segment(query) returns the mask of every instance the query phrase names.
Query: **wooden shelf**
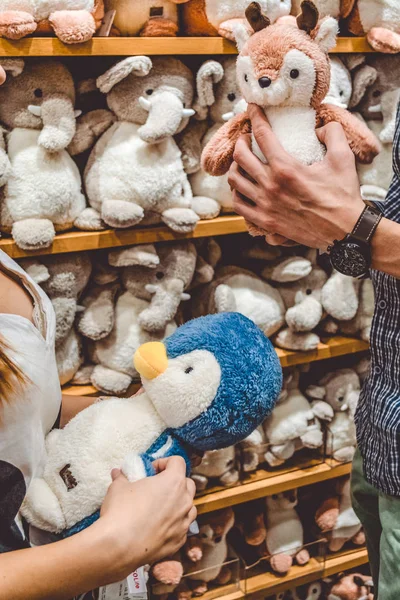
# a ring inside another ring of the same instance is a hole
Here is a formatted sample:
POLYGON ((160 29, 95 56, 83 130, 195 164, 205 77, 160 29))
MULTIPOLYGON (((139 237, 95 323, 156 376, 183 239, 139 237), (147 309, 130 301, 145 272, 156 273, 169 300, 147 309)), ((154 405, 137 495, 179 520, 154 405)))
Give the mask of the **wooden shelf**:
MULTIPOLYGON (((173 38, 169 37, 151 38, 129 37, 95 37, 89 42, 82 44, 65 45, 56 38, 50 37, 33 37, 15 41, 0 39, 0 56, 29 56, 33 57, 56 56, 107 56, 152 55, 204 55, 237 54, 236 45, 221 37, 179 37, 173 38)), ((374 52, 364 37, 340 37, 332 53, 374 52)))
POLYGON ((248 482, 239 485, 214 492, 211 492, 195 499, 195 503, 199 514, 208 513, 225 507, 232 506, 295 488, 302 487, 318 482, 332 479, 350 474, 351 470, 351 463, 339 464, 341 463, 329 463, 324 462, 308 468, 300 469, 291 469, 281 470, 277 473, 263 471, 259 471, 251 475, 248 482))
POLYGON ((331 576, 340 572, 356 568, 368 562, 368 556, 366 548, 341 552, 328 556, 323 565, 313 557, 308 564, 302 567, 296 566, 292 567, 288 575, 284 577, 280 577, 271 573, 265 573, 251 577, 246 580, 240 581, 240 588, 232 592, 232 585, 214 589, 202 596, 203 600, 211 600, 214 598, 218 598, 222 600, 241 600, 245 598, 264 598, 269 595, 278 594, 286 590, 315 581, 315 580, 331 576))
POLYGON ((11 238, 0 238, 0 249, 4 251, 12 258, 17 258, 47 255, 88 250, 94 250, 157 242, 225 235, 239 233, 247 231, 244 219, 236 215, 227 215, 212 219, 198 222, 194 231, 186 234, 180 234, 163 225, 114 230, 108 230, 92 232, 80 231, 73 231, 57 235, 51 247, 36 251, 25 251, 19 248, 11 238))

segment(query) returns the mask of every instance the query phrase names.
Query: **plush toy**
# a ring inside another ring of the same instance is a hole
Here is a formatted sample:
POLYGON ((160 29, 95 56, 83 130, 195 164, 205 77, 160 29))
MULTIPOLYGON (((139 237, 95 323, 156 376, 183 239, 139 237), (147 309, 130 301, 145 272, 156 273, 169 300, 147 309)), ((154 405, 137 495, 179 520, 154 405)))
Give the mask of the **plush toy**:
POLYGON ((186 600, 188 596, 187 591, 191 590, 189 596, 200 596, 206 593, 210 582, 225 586, 232 578, 231 568, 226 563, 228 555, 227 535, 234 525, 234 512, 230 507, 199 517, 199 535, 189 537, 182 551, 185 578, 185 583, 177 594, 178 600, 186 600))
POLYGON ((351 277, 342 274, 334 270, 331 275, 322 288, 321 293, 321 301, 323 308, 329 316, 337 320, 343 322, 347 322, 353 319, 356 315, 359 308, 359 295, 360 281, 351 277))
POLYGON ((0 89, 0 120, 8 130, 0 150, 0 162, 1 166, 0 185, 4 185, 0 201, 0 230, 12 234, 18 246, 26 250, 34 250, 51 246, 56 231, 63 231, 75 225, 82 228, 91 229, 99 228, 100 222, 86 206, 79 172, 67 149, 75 134, 74 85, 71 75, 65 66, 58 62, 44 61, 27 65, 20 59, 3 63, 11 76, 0 89))
POLYGON ((196 467, 192 470, 192 479, 195 481, 197 492, 204 491, 211 481, 214 481, 216 485, 229 486, 238 482, 239 478, 239 471, 237 470, 236 455, 236 451, 234 446, 230 446, 219 450, 210 450, 205 453, 200 465, 196 467))
POLYGON ((177 5, 185 2, 188 0, 140 0, 140 2, 132 2, 132 0, 105 0, 105 10, 116 10, 113 25, 112 33, 115 35, 130 36, 134 36, 138 35, 148 37, 160 36, 165 37, 172 37, 177 35, 179 27, 178 24, 178 9, 177 5))
MULTIPOLYGON (((188 232, 194 228, 199 218, 191 207, 192 193, 184 168, 184 164, 180 149, 173 137, 184 129, 194 111, 190 108, 193 95, 193 74, 181 61, 174 58, 135 56, 120 61, 96 80, 101 93, 107 94, 107 104, 118 120, 100 138, 92 151, 85 172, 85 186, 90 204, 100 213, 103 220, 111 227, 124 228, 138 224, 149 212, 159 215, 164 223, 178 232, 188 232)), ((88 145, 92 144, 92 138, 88 137, 88 145)))
POLYGON ((282 384, 282 372, 276 352, 266 336, 248 319, 237 313, 226 313, 193 320, 182 326, 163 343, 157 342, 144 344, 135 354, 135 367, 142 377, 143 392, 130 399, 113 398, 98 402, 81 412, 61 430, 53 430, 46 439, 47 460, 42 477, 33 479, 24 502, 23 515, 34 525, 45 530, 71 534, 84 528, 97 518, 101 504, 111 481, 111 468, 119 467, 131 482, 153 474, 152 460, 160 457, 180 454, 188 459, 188 448, 197 453, 234 445, 250 434, 264 419, 272 409, 282 384))
POLYGON ((193 298, 192 308, 193 316, 198 316, 229 311, 237 311, 249 318, 269 337, 281 328, 284 322, 284 306, 279 292, 252 272, 241 268, 229 265, 217 269, 214 280, 206 286, 200 288, 193 298))
POLYGON ((370 279, 366 279, 360 282, 359 301, 357 313, 351 321, 345 321, 340 323, 340 330, 343 334, 351 336, 358 336, 364 341, 369 342, 372 323, 374 313, 375 303, 374 290, 372 282, 370 279))
POLYGON ((347 26, 350 32, 358 36, 366 36, 369 43, 375 51, 392 54, 400 52, 400 6, 397 0, 345 0, 346 7, 343 16, 347 17, 347 26))
POLYGON ((329 56, 330 66, 330 84, 328 92, 323 102, 340 107, 340 108, 347 109, 350 103, 352 95, 352 78, 349 70, 342 60, 336 56, 329 56))
POLYGON ((55 341, 57 365, 61 384, 65 384, 73 378, 83 361, 80 342, 74 327, 74 323, 77 312, 83 308, 78 305, 79 298, 88 283, 92 267, 88 254, 82 252, 45 257, 39 259, 25 259, 21 261, 21 265, 27 272, 44 290, 51 300, 55 311, 56 325, 55 341))
MULTIPOLYGON (((239 445, 241 467, 244 473, 250 473, 256 470, 260 464, 264 463, 266 459, 266 454, 268 447, 268 445, 263 426, 261 425, 244 440, 239 445)), ((285 391, 282 391, 278 399, 279 403, 282 394, 285 391)))
POLYGON ((346 542, 350 540, 356 545, 365 545, 365 536, 362 530, 362 526, 351 505, 350 484, 350 477, 335 481, 335 495, 326 499, 317 510, 315 517, 315 521, 318 527, 328 539, 328 547, 330 551, 336 552, 342 549, 346 542))
MULTIPOLYGON (((345 5, 348 0, 315 0, 314 3, 319 12, 320 18, 329 17, 329 16, 338 19, 342 16, 342 12, 345 8, 345 5)), ((301 6, 302 0, 292 0, 292 15, 297 16, 301 11, 301 6)))
POLYGON ((81 43, 90 40, 100 26, 104 15, 103 0, 43 0, 25 0, 21 2, 17 0, 0 0, 0 36, 13 40, 17 40, 33 33, 41 35, 55 33, 60 40, 67 44, 81 43))
POLYGON ((374 600, 374 596, 372 592, 373 584, 371 577, 362 574, 354 573, 342 575, 342 576, 338 582, 333 585, 328 596, 328 600, 374 600))
POLYGON ((273 570, 280 574, 286 574, 289 570, 295 561, 300 565, 306 565, 310 558, 307 548, 303 548, 304 536, 303 527, 298 514, 295 508, 298 502, 297 493, 297 489, 266 497, 267 514, 266 519, 266 540, 270 563, 273 570))
MULTIPOLYGON (((190 126, 193 138, 193 143, 197 143, 199 147, 199 154, 218 129, 230 118, 246 109, 246 105, 241 98, 236 79, 236 59, 232 57, 226 57, 218 61, 214 60, 208 60, 202 65, 197 73, 197 97, 195 101, 196 119, 210 119, 211 126, 205 121, 197 122, 193 120, 190 126)), ((232 193, 227 181, 227 176, 213 177, 201 169, 199 159, 198 170, 189 177, 194 197, 193 204, 196 212, 204 212, 204 205, 209 206, 208 211, 212 217, 217 216, 221 210, 232 211, 232 193)))
MULTIPOLYGON (((246 23, 245 16, 245 11, 249 3, 248 0, 226 0, 223 2, 215 2, 215 0, 191 0, 182 7, 183 11, 183 29, 186 35, 195 36, 211 36, 220 35, 230 40, 235 41, 235 29, 238 24, 246 23)), ((290 13, 291 7, 291 0, 261 0, 260 4, 263 11, 272 22, 290 13)))
POLYGON ((323 377, 318 384, 309 386, 306 391, 306 395, 311 399, 316 401, 321 408, 320 418, 329 422, 326 444, 327 455, 340 462, 350 462, 353 458, 356 446, 356 434, 354 422, 354 416, 360 393, 360 380, 355 370, 347 368, 334 371, 323 377), (324 404, 326 410, 324 415, 324 404))
POLYGON ((269 447, 265 457, 269 465, 273 467, 281 465, 292 457, 295 452, 305 448, 316 450, 323 445, 323 435, 319 419, 333 418, 332 408, 322 403, 310 403, 299 389, 299 380, 300 374, 297 369, 285 377, 284 386, 285 393, 281 393, 274 409, 264 423, 265 434, 269 447))
POLYGON ((325 600, 326 598, 325 594, 327 586, 325 582, 323 580, 317 581, 298 587, 290 592, 287 600, 325 600))
MULTIPOLYGON (((370 162, 379 151, 379 143, 369 129, 355 117, 340 107, 322 102, 329 91, 330 73, 328 52, 335 44, 338 25, 335 19, 328 17, 318 22, 318 12, 311 0, 304 0, 301 13, 297 19, 298 28, 283 24, 270 25, 270 21, 262 13, 258 3, 253 3, 246 9, 246 16, 254 31, 250 37, 245 27, 238 27, 236 33, 239 51, 237 63, 237 74, 239 86, 246 102, 256 104, 263 108, 272 128, 285 150, 302 163, 309 165, 323 159, 325 151, 315 132, 316 127, 331 122, 340 122, 344 129, 350 146, 360 162, 370 162), (293 131, 293 122, 296 122, 296 136, 293 131)), ((233 118, 219 130, 203 151, 202 160, 203 168, 212 175, 221 175, 227 172, 232 162, 235 145, 241 133, 250 131, 251 127, 247 112, 233 118)), ((265 163, 265 159, 253 138, 253 152, 265 163)), ((250 225, 250 234, 259 235, 266 233, 250 225)))

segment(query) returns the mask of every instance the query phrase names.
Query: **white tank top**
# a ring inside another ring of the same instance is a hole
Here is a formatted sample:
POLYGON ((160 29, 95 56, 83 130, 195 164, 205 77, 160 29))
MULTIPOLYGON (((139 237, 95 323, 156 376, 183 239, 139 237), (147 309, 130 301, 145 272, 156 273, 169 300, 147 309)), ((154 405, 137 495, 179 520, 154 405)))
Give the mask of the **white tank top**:
POLYGON ((32 479, 41 475, 45 459, 45 437, 57 421, 61 404, 61 392, 55 355, 55 315, 51 301, 37 284, 23 271, 19 265, 0 250, 0 268, 10 276, 21 282, 33 299, 35 324, 20 315, 0 313, 0 333, 12 349, 10 353, 11 357, 29 379, 25 386, 8 402, 3 402, 0 406, 0 551, 16 549, 26 544, 19 513, 20 506, 32 479))

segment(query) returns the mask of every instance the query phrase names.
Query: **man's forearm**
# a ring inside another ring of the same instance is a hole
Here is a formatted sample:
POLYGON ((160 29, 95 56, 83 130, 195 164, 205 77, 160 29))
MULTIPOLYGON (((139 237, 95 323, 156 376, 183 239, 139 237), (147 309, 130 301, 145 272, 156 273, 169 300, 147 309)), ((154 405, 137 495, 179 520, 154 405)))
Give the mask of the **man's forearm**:
POLYGON ((400 279, 400 224, 383 218, 377 228, 372 240, 372 265, 373 269, 381 271, 400 279))
POLYGON ((88 529, 72 537, 56 543, 29 549, 21 550, 0 555, 0 600, 27 600, 66 600, 72 597, 116 580, 123 580, 124 574, 117 571, 114 565, 123 563, 114 548, 112 538, 107 539, 101 520, 88 529))

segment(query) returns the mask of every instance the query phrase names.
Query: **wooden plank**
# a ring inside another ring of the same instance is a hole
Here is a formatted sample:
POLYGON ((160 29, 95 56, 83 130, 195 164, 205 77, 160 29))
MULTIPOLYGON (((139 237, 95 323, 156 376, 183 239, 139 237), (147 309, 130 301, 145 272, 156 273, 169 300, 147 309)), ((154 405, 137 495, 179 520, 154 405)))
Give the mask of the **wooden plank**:
POLYGON ((282 367, 288 367, 336 357, 343 355, 350 354, 367 350, 369 346, 368 343, 358 339, 339 336, 328 338, 321 342, 316 350, 308 352, 296 352, 284 350, 278 348, 277 351, 282 367))
MULTIPOLYGON (((168 37, 151 38, 139 37, 95 37, 88 43, 67 45, 52 37, 33 37, 15 41, 0 39, 0 56, 29 56, 33 57, 54 56, 108 56, 153 55, 200 55, 237 54, 236 45, 221 37, 178 37, 174 38, 168 37)), ((373 52, 365 38, 340 37, 332 52, 348 53, 355 52, 373 52)))
POLYGON ((202 596, 202 600, 211 600, 216 597, 225 600, 240 600, 251 597, 253 600, 259 597, 264 598, 267 596, 280 593, 298 586, 303 585, 324 577, 328 577, 347 570, 356 568, 368 562, 368 554, 366 548, 341 552, 328 556, 324 564, 320 562, 313 557, 307 565, 301 567, 297 566, 293 566, 290 570, 289 574, 284 577, 279 576, 272 573, 265 573, 244 579, 240 581, 240 589, 230 592, 232 586, 223 586, 217 590, 213 590, 202 596), (218 590, 218 596, 215 594, 218 590), (227 590, 226 594, 223 590, 227 590))
POLYGON ((93 232, 79 231, 73 231, 57 235, 51 247, 36 251, 25 251, 19 248, 11 238, 4 238, 0 240, 0 248, 13 258, 20 258, 30 256, 38 256, 88 250, 94 250, 157 242, 216 236, 245 232, 247 229, 243 218, 236 215, 228 215, 198 222, 194 231, 184 234, 180 234, 163 225, 116 230, 109 230, 93 232))
POLYGON ((351 463, 330 465, 326 463, 322 463, 309 468, 293 470, 288 470, 277 474, 273 472, 269 474, 264 478, 260 478, 260 473, 256 473, 251 481, 237 486, 225 489, 196 498, 195 502, 199 514, 211 512, 225 507, 232 506, 260 498, 292 489, 296 487, 300 487, 350 474, 351 470, 351 463))
MULTIPOLYGON (((103 396, 107 395, 97 390, 94 386, 88 385, 70 385, 68 384, 62 387, 62 393, 69 396, 92 396, 94 397, 103 396)), ((135 382, 130 385, 128 391, 122 396, 128 398, 136 393, 139 389, 141 384, 135 382)))

